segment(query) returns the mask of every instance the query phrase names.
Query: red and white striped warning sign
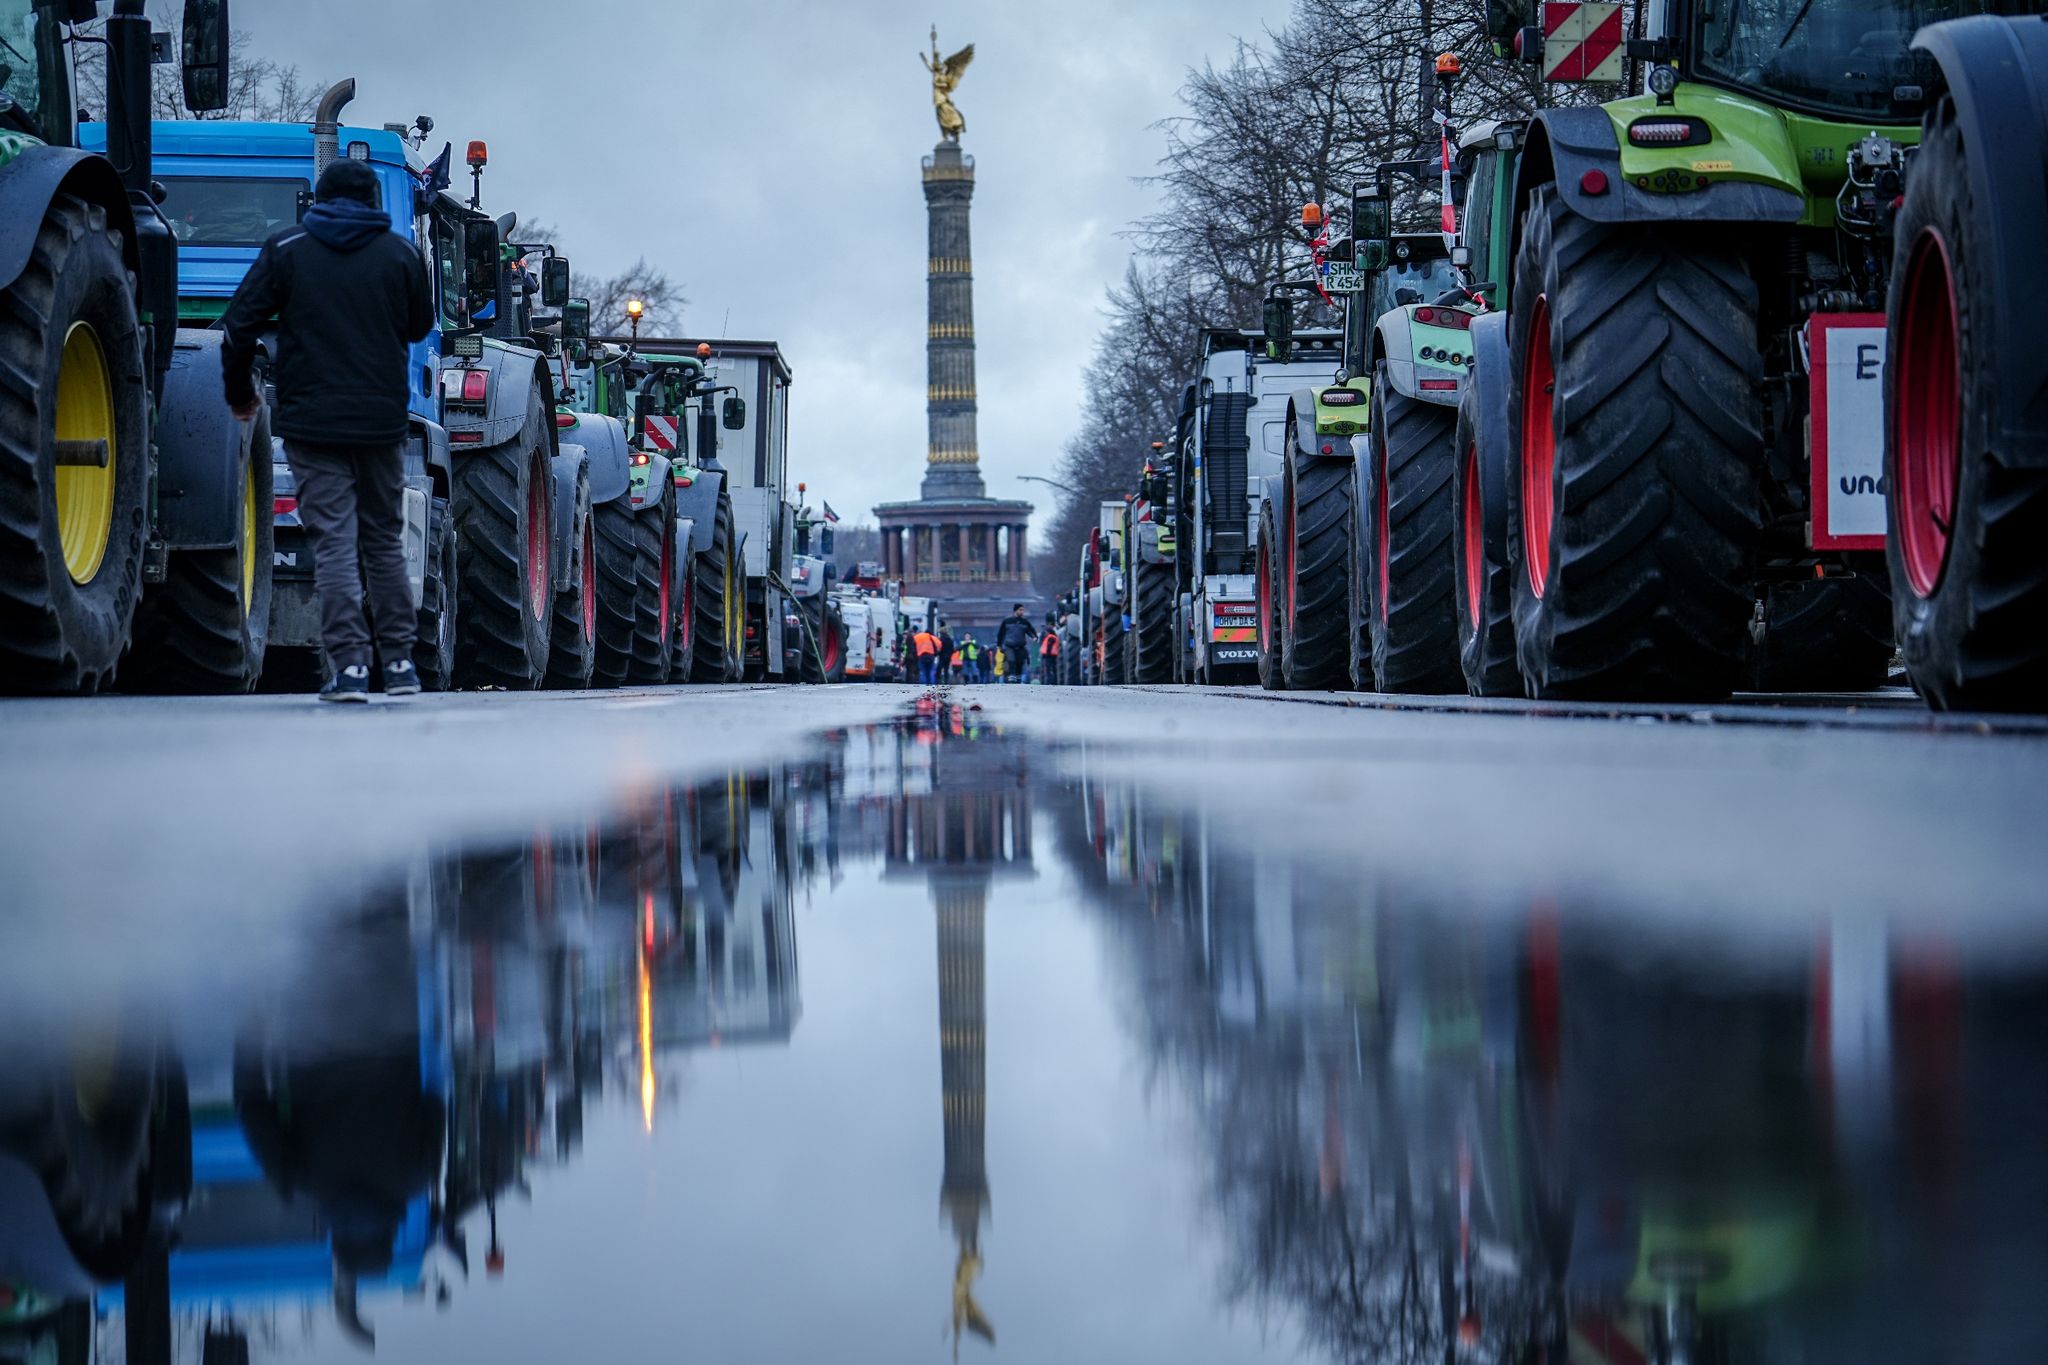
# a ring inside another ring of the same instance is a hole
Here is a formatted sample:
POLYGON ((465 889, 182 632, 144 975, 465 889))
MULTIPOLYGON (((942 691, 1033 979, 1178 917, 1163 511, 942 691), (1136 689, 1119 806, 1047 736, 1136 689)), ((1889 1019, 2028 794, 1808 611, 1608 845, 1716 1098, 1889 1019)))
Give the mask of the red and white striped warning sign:
POLYGON ((673 415, 648 415, 645 419, 645 443, 653 451, 666 454, 674 452, 677 444, 679 425, 679 418, 673 415))
POLYGON ((1622 5, 1618 3, 1567 3, 1549 0, 1542 6, 1545 37, 1543 59, 1544 79, 1554 82, 1588 82, 1622 80, 1623 40, 1622 5))

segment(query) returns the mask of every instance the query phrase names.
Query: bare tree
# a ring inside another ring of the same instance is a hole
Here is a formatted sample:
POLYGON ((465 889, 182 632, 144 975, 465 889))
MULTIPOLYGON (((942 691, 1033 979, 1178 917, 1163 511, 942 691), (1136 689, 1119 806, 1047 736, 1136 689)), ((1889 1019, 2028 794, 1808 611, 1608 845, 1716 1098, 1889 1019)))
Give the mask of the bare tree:
POLYGON ((519 223, 513 235, 522 244, 546 243, 572 260, 571 295, 590 300, 592 332, 599 335, 622 334, 628 330, 627 301, 638 298, 643 306, 641 329, 647 335, 680 335, 687 298, 666 273, 640 256, 629 268, 606 277, 575 269, 576 255, 567 249, 557 227, 543 219, 519 223))
MULTIPOLYGON (((196 113, 184 107, 179 71, 175 65, 153 67, 151 95, 152 117, 157 120, 211 120, 281 122, 309 122, 328 83, 304 77, 298 67, 253 54, 254 35, 238 27, 230 38, 230 79, 226 109, 196 113)), ((80 109, 102 119, 107 111, 105 45, 98 43, 74 44, 80 109)), ((171 34, 174 50, 180 46, 183 17, 167 0, 152 5, 151 19, 156 27, 171 34)), ((103 22, 77 25, 80 34, 102 37, 103 22)))

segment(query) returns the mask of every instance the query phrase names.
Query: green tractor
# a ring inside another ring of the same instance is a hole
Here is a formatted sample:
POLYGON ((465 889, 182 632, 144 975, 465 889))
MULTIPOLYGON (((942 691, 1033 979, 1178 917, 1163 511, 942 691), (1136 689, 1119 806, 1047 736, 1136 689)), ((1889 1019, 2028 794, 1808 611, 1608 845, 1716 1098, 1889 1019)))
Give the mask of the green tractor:
POLYGON ((1892 580, 1886 568, 1885 319, 1900 194, 1940 72, 1908 45, 1920 24, 1982 6, 1950 0, 1650 0, 1641 7, 1642 37, 1620 42, 1620 7, 1488 0, 1490 31, 1554 80, 1617 81, 1632 66, 1642 93, 1597 106, 1538 110, 1516 169, 1507 375, 1506 555, 1519 674, 1532 697, 1715 698, 1744 685, 1772 690, 1859 690, 1882 684, 1892 652, 1892 580))
MULTIPOLYGON (((99 18, 93 0, 0 0, 0 358, 0 690, 89 694, 114 682, 153 690, 231 692, 253 689, 263 664, 271 578, 268 412, 241 423, 228 412, 208 339, 177 331, 177 242, 152 193, 151 70, 156 44, 143 0, 117 0, 107 23, 107 155, 81 150, 73 77, 74 25, 99 18)), ((186 0, 181 54, 184 102, 196 112, 224 108, 229 89, 226 0, 186 0)))

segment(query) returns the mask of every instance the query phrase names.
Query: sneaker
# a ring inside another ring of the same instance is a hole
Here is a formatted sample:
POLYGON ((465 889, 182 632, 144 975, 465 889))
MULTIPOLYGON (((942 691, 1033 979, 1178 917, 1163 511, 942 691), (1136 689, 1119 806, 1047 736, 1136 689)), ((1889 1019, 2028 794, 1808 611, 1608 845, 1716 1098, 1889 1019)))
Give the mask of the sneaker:
POLYGON ((422 690, 415 666, 411 660, 407 659, 383 665, 383 690, 387 696, 405 696, 417 694, 422 690))
POLYGON ((319 700, 326 702, 344 702, 367 703, 369 699, 369 670, 367 665, 355 664, 341 667, 319 692, 319 700))

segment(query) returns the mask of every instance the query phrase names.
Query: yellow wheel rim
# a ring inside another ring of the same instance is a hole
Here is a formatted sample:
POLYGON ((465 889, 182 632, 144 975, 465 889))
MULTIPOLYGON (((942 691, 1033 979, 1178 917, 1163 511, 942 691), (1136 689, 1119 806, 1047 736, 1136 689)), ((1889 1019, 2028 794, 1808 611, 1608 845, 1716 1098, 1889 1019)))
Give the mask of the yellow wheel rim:
POLYGON ((728 653, 742 648, 744 603, 740 604, 740 610, 735 612, 733 604, 735 578, 730 547, 726 558, 724 575, 725 623, 728 653))
POLYGON ((61 547, 67 570, 75 583, 90 583, 100 568, 113 529, 117 460, 114 399, 108 367, 98 335, 88 323, 76 322, 67 332, 60 360, 57 390, 55 437, 59 440, 105 441, 108 459, 105 468, 69 465, 55 469, 55 502, 61 547))
MULTIPOLYGON (((256 569, 256 510, 255 509, 253 467, 245 473, 243 507, 241 553, 241 604, 244 616, 248 615, 253 597, 256 569)), ((251 461, 259 456, 252 448, 251 461)))

